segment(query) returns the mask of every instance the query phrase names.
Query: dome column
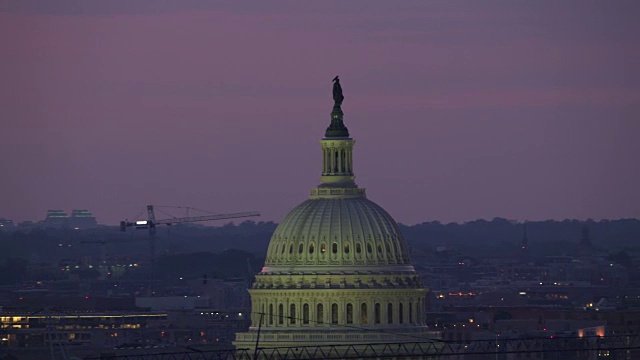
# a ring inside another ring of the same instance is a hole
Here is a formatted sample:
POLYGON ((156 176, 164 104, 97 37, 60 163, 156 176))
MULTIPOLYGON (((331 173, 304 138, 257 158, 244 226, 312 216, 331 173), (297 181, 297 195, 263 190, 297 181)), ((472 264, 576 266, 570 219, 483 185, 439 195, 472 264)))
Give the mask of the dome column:
POLYGON ((352 153, 355 142, 352 138, 322 138, 321 143, 323 158, 323 167, 320 187, 331 187, 352 188, 357 187, 355 183, 355 177, 352 170, 352 153))

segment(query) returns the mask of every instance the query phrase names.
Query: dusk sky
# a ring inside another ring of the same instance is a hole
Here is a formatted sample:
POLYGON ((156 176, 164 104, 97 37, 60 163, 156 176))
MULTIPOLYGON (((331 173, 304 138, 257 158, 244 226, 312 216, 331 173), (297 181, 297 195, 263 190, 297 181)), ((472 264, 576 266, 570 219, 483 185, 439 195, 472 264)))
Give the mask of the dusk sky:
POLYGON ((0 1, 0 217, 16 221, 43 220, 47 209, 90 209, 101 223, 112 224, 134 215, 147 204, 189 206, 223 213, 256 210, 263 213, 262 220, 278 221, 319 183, 321 164, 320 139, 329 123, 332 106, 331 79, 339 74, 344 92, 345 123, 356 141, 354 168, 359 186, 367 188, 368 197, 388 210, 396 220, 409 225, 426 221, 459 222, 500 217, 522 220, 640 218, 640 1, 278 1, 112 0, 0 1))

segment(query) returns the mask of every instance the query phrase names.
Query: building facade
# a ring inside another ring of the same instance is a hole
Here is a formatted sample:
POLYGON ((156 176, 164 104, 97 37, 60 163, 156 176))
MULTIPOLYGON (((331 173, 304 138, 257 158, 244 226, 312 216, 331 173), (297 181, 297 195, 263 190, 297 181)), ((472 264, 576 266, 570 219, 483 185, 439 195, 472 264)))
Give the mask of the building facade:
POLYGON ((406 243, 395 221, 384 209, 367 198, 365 190, 356 185, 353 170, 353 151, 355 143, 343 122, 342 91, 337 77, 333 88, 335 104, 331 113, 331 123, 320 142, 322 153, 322 172, 320 185, 311 191, 310 197, 292 210, 278 226, 271 238, 264 266, 250 290, 252 306, 252 324, 248 332, 238 333, 234 344, 237 349, 263 350, 271 348, 340 345, 364 345, 405 342, 430 341, 437 336, 425 326, 425 311, 428 291, 410 261, 406 243))

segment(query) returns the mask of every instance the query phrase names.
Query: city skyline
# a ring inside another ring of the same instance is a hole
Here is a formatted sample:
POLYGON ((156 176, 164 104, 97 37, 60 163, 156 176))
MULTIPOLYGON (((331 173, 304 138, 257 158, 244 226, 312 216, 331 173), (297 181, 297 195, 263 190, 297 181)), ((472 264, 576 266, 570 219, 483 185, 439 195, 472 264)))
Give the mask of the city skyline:
POLYGON ((488 2, 481 4, 405 2, 398 4, 351 2, 336 7, 329 4, 215 5, 198 1, 162 2, 151 8, 138 1, 84 2, 66 0, 47 7, 36 1, 0 4, 0 41, 6 44, 0 64, 9 76, 0 86, 2 168, 0 217, 18 221, 43 219, 47 209, 88 208, 101 223, 114 224, 133 215, 147 204, 190 206, 223 213, 247 210, 261 211, 263 220, 280 221, 287 210, 305 198, 320 180, 320 136, 329 123, 331 78, 339 74, 344 88, 344 120, 357 141, 354 151, 356 181, 400 223, 410 224, 434 220, 445 222, 499 217, 527 220, 640 218, 640 169, 637 165, 640 105, 640 50, 635 44, 640 28, 635 20, 639 7, 630 1, 613 4, 506 3, 488 2))

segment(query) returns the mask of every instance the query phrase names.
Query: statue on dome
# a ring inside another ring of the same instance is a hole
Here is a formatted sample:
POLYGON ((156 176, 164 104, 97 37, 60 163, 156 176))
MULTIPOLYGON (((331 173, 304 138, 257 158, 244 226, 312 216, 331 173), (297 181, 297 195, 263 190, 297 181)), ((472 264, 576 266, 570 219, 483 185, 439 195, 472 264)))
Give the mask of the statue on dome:
POLYGON ((333 82, 333 97, 335 104, 333 105, 338 107, 341 106, 342 102, 343 102, 344 98, 338 75, 332 80, 333 82))

